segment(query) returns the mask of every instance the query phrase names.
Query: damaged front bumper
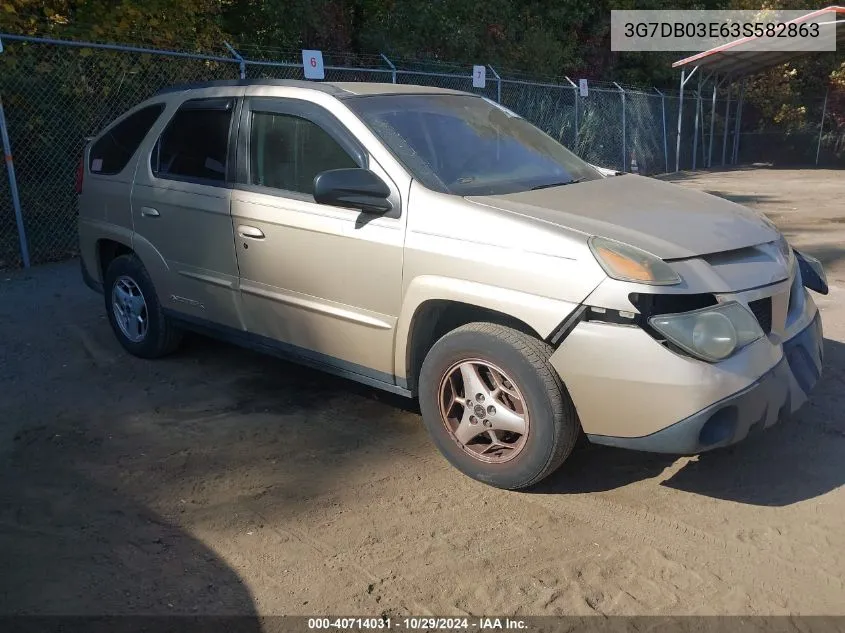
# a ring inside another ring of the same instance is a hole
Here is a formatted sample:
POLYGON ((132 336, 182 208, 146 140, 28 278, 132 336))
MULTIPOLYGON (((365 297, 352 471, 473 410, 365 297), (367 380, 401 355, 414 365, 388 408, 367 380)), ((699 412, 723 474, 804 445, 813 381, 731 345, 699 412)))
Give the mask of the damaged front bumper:
POLYGON ((769 427, 802 406, 822 373, 823 335, 820 315, 797 270, 788 279, 771 287, 720 297, 748 304, 766 296, 774 323, 765 336, 721 362, 707 363, 668 348, 639 326, 584 320, 574 327, 550 359, 573 399, 583 430, 591 442, 646 451, 679 454, 693 454, 741 441, 748 435, 769 427))
POLYGON ((823 358, 823 340, 820 314, 817 313, 811 324, 783 345, 783 358, 770 370, 748 387, 682 420, 649 435, 638 437, 622 437, 588 434, 588 438, 595 443, 652 452, 680 454, 693 454, 739 442, 749 436, 773 425, 799 409, 806 401, 812 388, 820 378, 823 358))

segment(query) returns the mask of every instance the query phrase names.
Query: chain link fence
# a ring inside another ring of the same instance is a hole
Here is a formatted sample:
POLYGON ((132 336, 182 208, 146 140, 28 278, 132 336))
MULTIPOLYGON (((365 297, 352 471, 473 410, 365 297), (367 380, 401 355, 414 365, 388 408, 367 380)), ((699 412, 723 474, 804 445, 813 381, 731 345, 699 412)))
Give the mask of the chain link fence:
MULTIPOLYGON (((5 50, 0 56, 0 93, 10 137, 26 242, 32 264, 69 258, 76 254, 76 197, 73 186, 75 170, 87 137, 93 136, 121 113, 160 89, 176 83, 239 78, 304 79, 302 63, 278 60, 297 59, 292 51, 231 50, 219 56, 1 35, 5 50)), ((326 82, 389 82, 443 87, 475 93, 496 101, 524 117, 593 164, 618 170, 652 174, 675 170, 677 150, 681 169, 693 167, 693 148, 698 167, 704 167, 710 132, 705 101, 689 96, 684 100, 682 141, 677 141, 679 100, 677 96, 601 82, 590 82, 587 96, 582 96, 578 85, 568 79, 559 83, 541 82, 518 76, 501 77, 489 66, 484 88, 473 87, 471 68, 412 60, 392 61, 383 56, 361 56, 324 53, 326 82), (697 106, 700 119, 696 141, 693 137, 697 106)), ((0 268, 24 265, 9 180, 3 175, 0 181, 0 268)), ((839 125, 828 116, 829 132, 824 138, 823 151, 840 154, 843 150, 839 125)), ((720 163, 724 120, 714 116, 714 163, 720 163)), ((741 142, 741 159, 753 156, 750 146, 761 147, 759 142, 741 142)), ((728 158, 734 153, 729 142, 728 158)))
MULTIPOLYGON (((75 173, 86 140, 127 109, 164 87, 175 83, 238 77, 238 63, 228 59, 199 59, 110 50, 23 43, 17 45, 4 42, 5 51, 0 56, 0 91, 10 138, 24 228, 31 262, 38 263, 65 259, 75 255, 77 247, 75 173)), ((8 179, 4 173, 0 194, 0 268, 23 264, 8 179)))

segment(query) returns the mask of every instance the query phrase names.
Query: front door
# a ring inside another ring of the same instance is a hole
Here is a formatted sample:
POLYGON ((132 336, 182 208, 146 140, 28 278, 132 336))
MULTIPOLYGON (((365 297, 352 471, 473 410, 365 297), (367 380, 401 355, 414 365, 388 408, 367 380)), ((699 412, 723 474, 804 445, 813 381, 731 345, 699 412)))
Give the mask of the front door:
POLYGON ((376 171, 399 196, 394 184, 336 117, 318 105, 302 100, 251 96, 244 101, 238 144, 239 183, 233 190, 232 207, 244 318, 249 331, 269 339, 269 345, 280 343, 285 351, 374 381, 393 383, 393 357, 394 331, 400 309, 404 226, 399 217, 365 218, 360 211, 317 204, 313 197, 313 179, 322 170, 350 167, 368 167, 376 171))

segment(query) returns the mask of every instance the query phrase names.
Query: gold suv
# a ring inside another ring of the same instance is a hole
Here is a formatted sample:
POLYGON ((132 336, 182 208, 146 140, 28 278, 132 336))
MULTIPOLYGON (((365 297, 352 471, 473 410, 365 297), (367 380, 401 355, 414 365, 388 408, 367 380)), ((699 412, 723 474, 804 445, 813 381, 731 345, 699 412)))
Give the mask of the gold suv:
POLYGON ((508 489, 526 488, 550 474, 568 457, 581 431, 593 442, 644 450, 690 454, 736 442, 798 409, 820 376, 822 351, 821 319, 807 288, 828 291, 819 261, 793 250, 769 221, 749 209, 713 196, 636 175, 611 176, 591 166, 513 112, 478 95, 409 85, 280 81, 234 81, 175 87, 161 92, 127 112, 87 145, 77 177, 83 278, 104 295, 109 322, 123 347, 134 355, 153 359, 176 349, 183 329, 195 329, 419 400, 424 422, 436 446, 461 472, 489 484, 508 489))

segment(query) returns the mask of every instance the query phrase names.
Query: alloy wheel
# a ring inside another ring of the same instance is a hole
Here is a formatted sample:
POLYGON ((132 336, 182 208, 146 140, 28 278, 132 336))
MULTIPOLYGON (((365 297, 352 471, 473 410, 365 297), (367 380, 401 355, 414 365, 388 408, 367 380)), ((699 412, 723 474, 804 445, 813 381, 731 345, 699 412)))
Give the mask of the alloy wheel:
POLYGON ((503 463, 515 458, 525 446, 529 432, 529 413, 525 400, 513 379, 499 367, 480 359, 469 359, 456 363, 445 372, 439 388, 439 401, 441 418, 450 435, 466 453, 478 460, 488 463, 503 463))
POLYGON ((143 341, 147 334, 149 322, 147 305, 141 289, 133 279, 126 275, 121 275, 114 283, 111 294, 113 311, 116 323, 124 336, 133 343, 137 343, 143 341))

